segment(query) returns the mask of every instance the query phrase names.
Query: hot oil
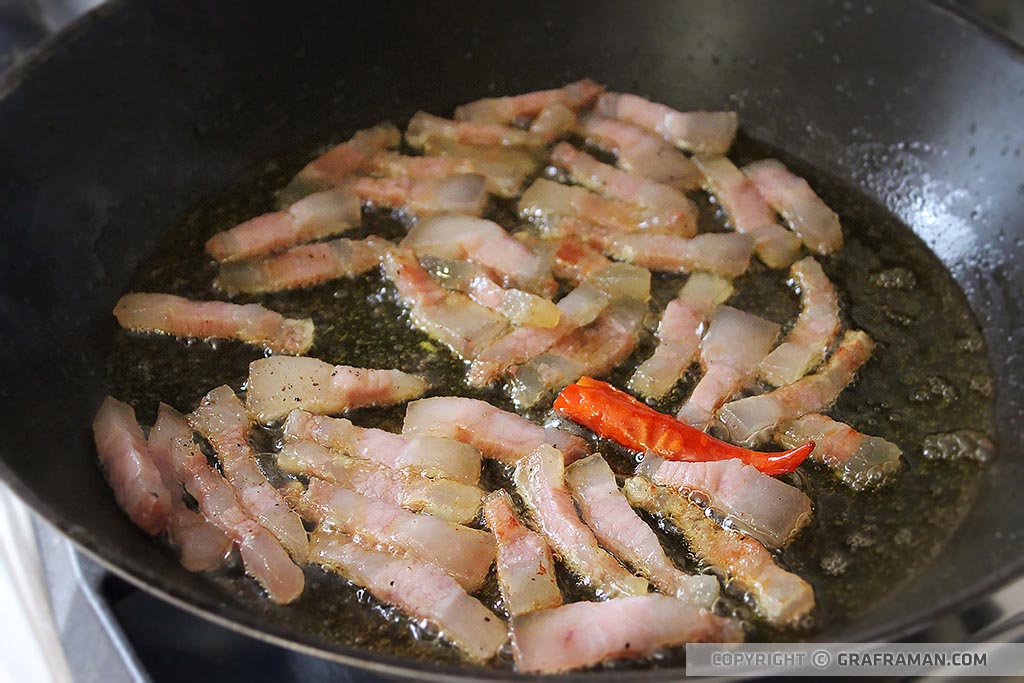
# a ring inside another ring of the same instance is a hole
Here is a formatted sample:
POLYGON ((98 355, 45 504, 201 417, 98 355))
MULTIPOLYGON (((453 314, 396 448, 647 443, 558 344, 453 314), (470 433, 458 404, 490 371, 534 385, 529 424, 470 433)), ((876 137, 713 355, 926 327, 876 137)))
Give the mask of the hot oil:
MULTIPOLYGON (((844 323, 867 331, 878 344, 873 357, 829 414, 864 432, 891 440, 903 450, 905 470, 893 484, 874 491, 852 492, 826 468, 809 463, 787 478, 813 498, 815 513, 811 524, 781 553, 781 563, 813 584, 818 605, 806 629, 779 630, 750 619, 748 637, 753 640, 790 640, 815 636, 845 624, 906 583, 941 550, 967 511, 984 466, 969 459, 937 460, 922 456, 922 443, 928 435, 956 430, 991 433, 992 380, 980 331, 961 292, 942 265, 909 228, 867 197, 764 145, 740 139, 731 154, 739 164, 769 156, 780 158, 795 172, 805 177, 841 218, 846 242, 840 253, 821 262, 840 292, 844 323)), ((463 381, 465 366, 439 345, 408 326, 408 316, 395 302, 379 273, 294 292, 238 298, 240 302, 257 301, 290 317, 312 317, 318 332, 310 355, 332 362, 371 367, 394 367, 428 376, 434 395, 454 394, 486 399, 507 410, 513 407, 501 390, 471 390, 463 381)), ((258 587, 236 567, 209 577, 275 620, 304 631, 325 644, 342 643, 422 660, 458 662, 458 654, 419 626, 327 571, 307 568, 307 590, 295 604, 281 608, 261 597, 258 587)), ((136 335, 117 330, 108 367, 110 393, 135 405, 141 420, 152 423, 159 400, 189 411, 208 390, 225 383, 242 391, 249 363, 263 352, 235 342, 182 342, 170 338, 136 335)), ((268 165, 234 193, 200 207, 141 270, 132 290, 174 293, 199 299, 211 297, 215 270, 201 250, 209 235, 275 207, 273 196, 301 163, 268 165)), ((799 299, 786 284, 786 271, 771 271, 757 263, 735 282, 737 292, 729 304, 784 324, 799 311, 799 299)), ((649 327, 656 325, 658 313, 685 281, 685 276, 655 274, 649 327)), ((400 430, 404 407, 358 411, 350 416, 357 424, 400 430)), ((399 237, 403 223, 386 213, 370 213, 356 237, 371 233, 399 237)), ((676 534, 656 525, 670 555, 683 566, 700 568, 676 534)), ((654 346, 648 334, 629 360, 610 374, 620 387, 654 346)), ((625 476, 635 464, 635 456, 603 441, 597 444, 615 469, 625 476)), ((681 404, 699 376, 694 369, 657 408, 670 412, 681 404)), ((682 662, 682 651, 671 650, 650 661, 615 663, 612 667, 675 666, 682 662)), ((593 598, 565 571, 559 577, 569 599, 593 598)), ((713 204, 701 195, 704 229, 721 230, 713 204)), ((483 481, 490 486, 508 485, 507 473, 488 465, 483 481)), ((493 574, 479 597, 501 610, 493 574)), ((740 599, 729 597, 720 604, 721 611, 750 616, 740 599)), ((511 227, 509 206, 496 206, 493 216, 511 227)), ((538 420, 551 419, 549 404, 528 414, 538 420)), ((259 438, 269 451, 274 433, 259 438)), ((511 667, 507 652, 496 664, 511 667)), ((260 459, 272 469, 272 457, 260 459)))

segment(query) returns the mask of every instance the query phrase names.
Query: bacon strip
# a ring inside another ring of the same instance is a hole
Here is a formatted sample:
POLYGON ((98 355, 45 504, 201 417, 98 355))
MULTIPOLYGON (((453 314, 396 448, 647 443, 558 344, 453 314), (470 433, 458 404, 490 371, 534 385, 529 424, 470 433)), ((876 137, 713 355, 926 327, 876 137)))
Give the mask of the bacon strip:
POLYGON ((557 583, 553 556, 550 548, 543 537, 529 529, 519 518, 513 509, 511 499, 506 491, 499 489, 484 499, 484 515, 487 526, 494 535, 497 545, 497 576, 504 605, 509 614, 514 616, 537 610, 554 608, 562 605, 562 597, 557 583))
POLYGON ((727 439, 731 442, 751 446, 763 443, 780 422, 795 419, 809 413, 821 412, 829 407, 843 390, 853 379, 857 370, 868 360, 875 344, 868 335, 861 331, 847 331, 831 358, 813 374, 807 375, 793 383, 761 395, 744 398, 728 403, 721 409, 718 419, 727 439))
POLYGON ((590 144, 615 153, 619 167, 683 191, 700 188, 702 177, 700 172, 690 159, 660 138, 636 127, 617 120, 591 115, 580 121, 580 132, 590 144))
POLYGON ((408 405, 403 430, 405 436, 432 436, 453 439, 473 445, 486 456, 508 465, 513 465, 542 445, 550 445, 563 453, 567 463, 590 453, 586 443, 582 438, 553 427, 542 427, 515 413, 501 410, 484 401, 461 397, 433 397, 412 402, 408 405))
POLYGON ((637 473, 654 483, 692 494, 697 493, 705 497, 710 507, 729 519, 735 527, 772 548, 782 548, 808 522, 811 514, 811 501, 802 491, 737 460, 698 462, 668 461, 649 453, 637 468, 637 473))
POLYGON ((735 112, 730 111, 710 112, 706 111, 680 112, 665 105, 652 102, 633 94, 615 93, 606 93, 597 100, 595 111, 601 115, 618 119, 656 133, 675 146, 689 151, 724 154, 731 145, 738 127, 738 118, 735 112))
POLYGON ((414 148, 422 148, 429 137, 445 138, 464 144, 483 146, 493 145, 504 146, 543 146, 545 141, 540 135, 518 128, 508 126, 501 123, 476 121, 451 121, 419 110, 411 119, 406 129, 405 140, 414 148))
POLYGON ((418 397, 427 389, 427 382, 418 376, 391 369, 370 369, 331 364, 314 358, 304 357, 272 357, 257 360, 250 364, 247 385, 247 408, 255 420, 266 424, 285 416, 295 408, 319 414, 333 414, 360 407, 396 404, 418 397))
POLYGON ((617 485, 614 473, 599 453, 577 461, 567 468, 565 478, 583 518, 602 546, 635 571, 649 579, 656 588, 666 594, 686 600, 691 605, 708 608, 717 600, 719 592, 718 581, 713 577, 702 575, 690 575, 677 569, 668 558, 653 530, 635 513, 617 485))
POLYGON ((753 182, 767 202, 786 219, 808 249, 820 255, 827 255, 841 248, 843 240, 839 217, 818 196, 804 179, 795 175, 777 160, 767 159, 748 164, 743 171, 753 182))
POLYGON ((155 535, 166 529, 171 511, 171 496, 151 455, 133 409, 129 405, 107 396, 93 421, 93 433, 100 464, 120 506, 134 523, 148 534, 155 535))
POLYGON ((200 405, 188 418, 190 425, 204 436, 214 447, 224 475, 235 490, 242 507, 255 519, 273 533, 296 562, 303 563, 306 556, 308 540, 300 518, 290 509, 282 496, 267 479, 257 464, 255 455, 249 443, 250 420, 244 406, 230 387, 225 385, 211 391, 201 401, 200 405))
POLYGON ((301 510, 303 515, 328 528, 337 528, 342 532, 359 536, 371 543, 378 544, 397 554, 406 554, 413 558, 437 565, 469 592, 477 591, 482 585, 495 558, 495 546, 491 533, 455 524, 434 516, 414 513, 388 502, 364 496, 341 485, 313 478, 302 497, 301 510))
POLYGON ((483 662, 492 658, 508 638, 505 623, 475 598, 468 595, 464 589, 441 569, 432 564, 409 558, 396 557, 380 551, 365 548, 343 534, 318 531, 312 536, 311 555, 314 561, 336 571, 349 581, 366 589, 382 602, 394 605, 414 618, 427 621, 447 640, 472 659, 483 662))
POLYGON ((602 599, 645 594, 648 589, 647 581, 630 573, 607 552, 601 548, 593 532, 577 516, 570 493, 565 489, 563 453, 550 446, 542 445, 517 463, 514 475, 515 486, 529 513, 534 526, 548 541, 562 561, 578 575, 583 583, 593 588, 602 599))
POLYGON ((704 430, 708 428, 717 410, 737 392, 749 388, 755 381, 759 362, 769 353, 780 330, 779 325, 749 313, 743 312, 729 306, 721 306, 713 316, 707 331, 701 342, 701 358, 705 373, 686 402, 677 413, 677 418, 691 426, 704 430))
POLYGON ((390 123, 384 123, 377 126, 356 132, 349 141, 334 147, 305 166, 282 194, 288 196, 303 196, 316 189, 323 189, 341 183, 360 168, 370 156, 383 149, 398 146, 401 141, 401 132, 390 123))
POLYGON ((284 424, 283 437, 290 442, 308 441, 330 449, 375 462, 396 470, 406 470, 423 476, 449 479, 466 484, 475 484, 480 478, 481 452, 470 445, 451 439, 429 436, 407 437, 377 429, 358 427, 346 419, 318 416, 302 410, 292 410, 284 424))
POLYGON ((422 215, 447 212, 479 215, 483 211, 487 198, 485 189, 486 181, 483 176, 474 174, 455 174, 443 178, 421 179, 410 177, 387 178, 355 177, 345 182, 344 186, 357 194, 363 202, 371 206, 405 210, 414 215, 422 215))
POLYGON ((531 124, 529 130, 533 134, 539 136, 543 142, 549 144, 559 138, 575 129, 577 125, 578 118, 573 110, 561 103, 556 102, 543 109, 531 124))
POLYGON ((782 343, 760 362, 759 369, 761 378, 775 386, 790 384, 803 376, 821 362, 840 329, 839 309, 836 292, 818 262, 812 257, 806 257, 793 265, 790 270, 792 281, 801 296, 802 308, 796 322, 782 343))
POLYGON ((205 243, 205 251, 219 262, 247 259, 268 254, 286 247, 317 240, 338 234, 360 225, 361 213, 359 197, 349 190, 341 189, 333 189, 310 194, 284 210, 261 215, 240 224, 230 229, 216 234, 205 243))
POLYGON ((407 156, 393 151, 381 151, 370 158, 364 167, 368 173, 390 177, 408 177, 419 180, 437 179, 459 174, 472 174, 484 176, 487 193, 506 198, 516 197, 521 191, 527 172, 519 165, 498 159, 474 158, 454 156, 407 156))
POLYGON ((518 672, 556 673, 593 665, 612 659, 647 657, 657 649, 692 642, 738 642, 742 640, 742 630, 736 621, 714 615, 679 599, 658 595, 647 595, 622 598, 605 602, 578 602, 516 618, 512 622, 513 649, 518 672))
MULTIPOLYGON (((469 160, 475 164, 481 165, 481 169, 475 172, 487 175, 483 170, 493 164, 514 169, 525 178, 535 173, 546 158, 545 150, 541 148, 521 147, 479 146, 469 145, 443 138, 431 137, 425 141, 422 152, 428 157, 445 157, 469 160)), ((517 196, 522 188, 520 182, 512 196, 517 196)))
POLYGON ((779 425, 774 437, 778 443, 791 447, 813 440, 816 444, 810 458, 831 467, 843 481, 855 490, 861 490, 882 484, 899 471, 901 451, 897 445, 879 437, 865 435, 842 423, 820 414, 810 414, 779 425))
POLYGON ((377 267, 387 243, 379 237, 371 236, 361 240, 351 240, 343 238, 327 242, 297 246, 263 260, 222 263, 214 285, 231 296, 242 292, 251 294, 304 288, 332 280, 361 274, 377 267))
POLYGON ((605 90, 604 86, 589 79, 584 79, 556 89, 543 90, 514 96, 481 99, 458 107, 455 111, 455 119, 462 121, 475 121, 505 123, 511 123, 522 117, 533 118, 552 105, 560 104, 570 109, 575 110, 588 106, 605 90))
POLYGON ((699 349, 701 333, 707 320, 717 307, 733 293, 733 287, 727 280, 707 273, 694 273, 689 278, 677 297, 666 306, 657 331, 658 345, 652 355, 639 366, 629 381, 628 388, 633 392, 648 398, 661 398, 671 390, 693 362, 699 349))
POLYGON ((310 319, 289 319, 258 304, 241 305, 217 301, 194 301, 169 294, 147 293, 130 293, 121 297, 114 309, 114 314, 123 328, 138 332, 160 333, 183 337, 235 339, 265 348, 276 353, 304 354, 313 344, 314 326, 310 319))
POLYGON ((748 269, 754 244, 750 236, 733 233, 709 233, 686 238, 675 235, 653 234, 632 234, 617 236, 606 245, 605 252, 613 257, 651 270, 686 273, 701 270, 726 277, 737 277, 748 269))
POLYGON ((728 585, 738 588, 753 597, 756 611, 771 623, 783 626, 796 624, 813 609, 815 601, 812 587, 798 575, 786 571, 777 565, 771 553, 758 542, 739 533, 723 529, 707 517, 703 509, 676 491, 654 484, 642 477, 634 477, 626 480, 623 491, 633 506, 668 520, 685 538, 688 548, 728 585))

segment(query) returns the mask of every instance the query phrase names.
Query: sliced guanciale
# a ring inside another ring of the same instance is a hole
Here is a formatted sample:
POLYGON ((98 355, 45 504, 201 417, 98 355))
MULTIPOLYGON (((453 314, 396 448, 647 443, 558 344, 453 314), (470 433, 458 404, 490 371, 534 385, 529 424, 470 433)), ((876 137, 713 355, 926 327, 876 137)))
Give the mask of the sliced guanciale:
POLYGON ((482 213, 487 200, 485 176, 476 174, 456 174, 441 178, 428 178, 424 179, 407 176, 394 178, 354 177, 344 182, 342 186, 349 189, 360 197, 361 201, 371 207, 401 210, 416 216, 448 212, 475 215, 482 213))
POLYGON ((515 469, 514 478, 516 489, 528 510, 531 523, 548 541, 561 560, 579 576, 582 583, 590 587, 603 599, 647 594, 648 582, 625 569, 614 557, 601 547, 593 532, 577 515, 572 498, 564 483, 564 455, 551 446, 543 445, 520 460, 515 469))
POLYGON ((719 413, 719 425, 728 440, 750 446, 765 442, 780 423, 798 418, 806 414, 820 412, 832 405, 843 390, 853 379, 858 369, 870 358, 875 343, 865 332, 852 330, 845 333, 838 347, 829 360, 814 373, 805 376, 793 383, 764 394, 744 398, 725 404, 719 413))
POLYGON ((561 137, 574 131, 578 122, 576 112, 564 104, 556 102, 544 108, 531 123, 529 130, 532 134, 539 136, 543 142, 549 144, 561 137))
POLYGON ((299 564, 305 561, 308 539, 301 520, 288 506, 283 497, 267 479, 257 463, 255 454, 249 443, 250 419, 243 404, 231 388, 225 385, 211 391, 202 400, 199 407, 187 417, 191 427, 201 434, 214 446, 223 473, 235 490, 242 507, 254 518, 274 534, 289 553, 299 564))
POLYGON ((303 494, 298 506, 303 516, 311 519, 321 526, 357 536, 399 554, 406 554, 419 560, 437 565, 451 576, 467 591, 473 592, 481 587, 495 558, 495 544, 491 534, 485 531, 451 523, 435 516, 411 512, 389 502, 364 496, 344 486, 319 479, 311 479, 308 488, 303 494))
POLYGON ((370 158, 364 167, 368 173, 387 177, 408 177, 420 180, 436 179, 459 174, 475 174, 485 177, 485 187, 488 193, 507 198, 518 196, 521 192, 528 171, 515 163, 504 161, 499 158, 489 159, 482 156, 475 158, 459 156, 410 156, 391 151, 381 151, 370 158))
POLYGON ((688 157, 658 136, 618 120, 592 114, 580 120, 579 131, 589 144, 614 153, 619 167, 683 191, 701 187, 701 172, 688 157))
POLYGON ((509 124, 522 119, 531 119, 539 115, 543 110, 556 104, 575 110, 588 106, 605 90, 604 86, 589 79, 585 79, 565 85, 560 88, 544 90, 510 96, 480 99, 458 107, 455 111, 455 118, 460 121, 470 121, 493 122, 509 124))
POLYGON ((562 605, 562 597, 557 583, 553 556, 550 547, 544 538, 527 527, 515 512, 509 493, 499 489, 487 497, 484 502, 484 516, 487 526, 494 535, 497 546, 497 577, 505 608, 512 617, 538 610, 554 608, 562 605))
POLYGON ((890 480, 900 469, 901 450, 896 444, 879 437, 862 434, 846 424, 820 414, 810 414, 778 425, 775 434, 775 441, 787 447, 793 443, 813 440, 816 445, 810 457, 830 467, 847 484, 856 491, 880 485, 890 480))
POLYGON ((598 98, 595 110, 601 115, 621 120, 657 134, 676 147, 693 152, 699 152, 723 154, 728 151, 736 134, 738 123, 737 113, 730 111, 703 111, 681 112, 662 104, 653 102, 633 94, 608 92, 598 98))
POLYGON ((619 489, 613 471, 599 453, 577 461, 567 468, 565 478, 583 518, 603 547, 636 572, 646 577, 660 592, 682 599, 695 606, 710 608, 719 596, 718 580, 711 576, 687 574, 676 567, 667 556, 655 533, 637 514, 619 489))
POLYGON ((669 487, 703 499, 708 506, 729 521, 730 525, 755 538, 770 548, 780 548, 786 545, 809 520, 811 515, 811 501, 802 491, 737 460, 698 462, 668 461, 649 453, 638 466, 637 473, 656 484, 669 487))
POLYGON ((460 143, 481 146, 495 145, 500 146, 543 146, 546 141, 541 135, 522 129, 495 122, 465 120, 459 121, 448 120, 419 110, 411 119, 405 133, 406 141, 414 148, 421 149, 429 137, 446 138, 460 143))
POLYGON ((616 259, 622 260, 651 270, 682 273, 704 271, 730 278, 740 276, 748 269, 755 242, 748 236, 736 233, 714 233, 700 234, 692 238, 686 238, 675 235, 634 233, 615 236, 604 241, 603 246, 605 253, 616 259))
POLYGON ((381 150, 399 145, 401 141, 401 132, 391 123, 384 123, 374 127, 358 131, 347 141, 332 148, 306 165, 281 193, 283 198, 293 201, 312 192, 325 189, 343 182, 352 174, 358 171, 371 156, 381 150))
POLYGON ((511 466, 542 445, 550 445, 562 453, 567 463, 588 454, 589 450, 584 439, 554 427, 542 427, 515 413, 502 410, 482 400, 453 396, 421 399, 408 404, 402 433, 407 437, 432 436, 453 439, 475 446, 487 457, 511 466))
POLYGON ((316 531, 311 541, 310 554, 312 560, 337 572, 352 583, 365 588, 377 599, 396 607, 415 619, 425 620, 439 632, 441 636, 470 658, 482 662, 490 660, 508 639, 506 624, 441 569, 431 563, 408 557, 399 557, 360 545, 345 533, 316 531))
POLYGON ((626 658, 643 658, 664 647, 676 646, 691 642, 740 642, 743 638, 742 628, 735 620, 715 615, 680 599, 659 595, 642 595, 600 602, 579 602, 514 618, 511 627, 516 670, 525 673, 556 673, 598 664, 607 660, 626 658))
POLYGON ((296 408, 318 414, 335 414, 360 407, 396 404, 418 397, 427 390, 427 382, 419 376, 392 369, 371 369, 332 364, 310 357, 273 357, 256 360, 249 365, 246 400, 248 409, 253 418, 264 424, 280 419, 296 408))
POLYGON ((155 293, 130 293, 121 297, 114 309, 114 314, 123 328, 137 332, 160 333, 182 337, 234 339, 265 348, 275 353, 302 354, 309 350, 314 340, 314 326, 312 320, 287 318, 258 304, 241 305, 218 301, 196 301, 169 294, 155 293))
POLYGON ((724 529, 706 516, 702 508, 677 491, 653 484, 643 477, 637 476, 626 480, 623 491, 633 506, 665 519, 685 538, 688 548, 712 571, 721 577, 726 585, 746 592, 752 598, 756 612, 770 623, 782 626, 796 625, 814 608, 815 600, 812 587, 798 575, 786 571, 777 565, 772 555, 761 543, 738 532, 724 529))

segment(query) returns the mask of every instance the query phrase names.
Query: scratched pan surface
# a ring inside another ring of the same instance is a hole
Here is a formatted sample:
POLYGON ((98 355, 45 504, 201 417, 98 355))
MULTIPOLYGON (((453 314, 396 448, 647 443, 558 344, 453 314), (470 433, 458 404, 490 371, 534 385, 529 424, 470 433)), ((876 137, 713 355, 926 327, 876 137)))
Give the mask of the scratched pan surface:
MULTIPOLYGON (((204 200, 227 191, 272 160, 284 159, 382 119, 404 120, 418 108, 439 112, 489 93, 520 93, 587 76, 680 108, 736 108, 747 136, 776 147, 879 204, 912 228, 937 255, 963 290, 983 330, 997 384, 995 428, 1000 447, 960 528, 934 561, 874 607, 840 629, 823 628, 816 637, 839 640, 895 638, 1019 574, 1024 566, 1024 511, 1018 501, 1024 485, 1020 424, 1024 416, 1024 309, 1024 172, 1024 58, 1019 51, 933 4, 648 2, 630 3, 306 3, 298 14, 294 3, 117 2, 79 22, 5 83, 0 120, 0 407, 9 427, 0 445, 0 472, 19 494, 89 553, 146 589, 249 633, 350 663, 412 675, 511 676, 462 665, 417 661, 324 637, 321 630, 186 571, 121 516, 95 464, 87 427, 105 390, 104 370, 113 339, 109 311, 163 238, 204 200)), ((673 671, 653 670, 641 675, 672 678, 673 671)))

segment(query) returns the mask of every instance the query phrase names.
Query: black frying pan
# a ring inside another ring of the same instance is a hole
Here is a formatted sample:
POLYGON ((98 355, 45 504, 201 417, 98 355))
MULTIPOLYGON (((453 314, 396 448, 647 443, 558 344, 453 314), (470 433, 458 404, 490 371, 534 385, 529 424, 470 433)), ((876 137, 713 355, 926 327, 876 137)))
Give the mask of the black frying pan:
POLYGON ((738 108, 744 133, 787 151, 886 205, 912 226, 954 273, 984 328, 999 385, 996 423, 1001 450, 969 515, 941 557, 869 613, 842 631, 823 630, 821 639, 893 639, 1019 574, 1024 566, 1024 508, 1018 503, 1024 482, 1020 424, 1024 413, 1024 157, 1024 54, 939 6, 922 3, 759 2, 511 3, 158 2, 119 2, 83 19, 8 80, 0 107, 0 411, 8 425, 0 449, 0 473, 22 497, 91 555, 145 589, 249 633, 347 662, 408 673, 480 674, 480 669, 442 667, 402 660, 315 636, 298 615, 286 618, 183 570, 121 515, 96 465, 87 427, 100 400, 112 326, 110 311, 142 260, 201 198, 225 191, 258 164, 344 138, 355 129, 388 118, 401 122, 419 108, 440 113, 488 93, 518 93, 587 76, 680 108, 738 108), (879 151, 910 140, 929 146, 915 169, 887 166, 879 151), (902 181, 930 192, 900 191, 902 181))

